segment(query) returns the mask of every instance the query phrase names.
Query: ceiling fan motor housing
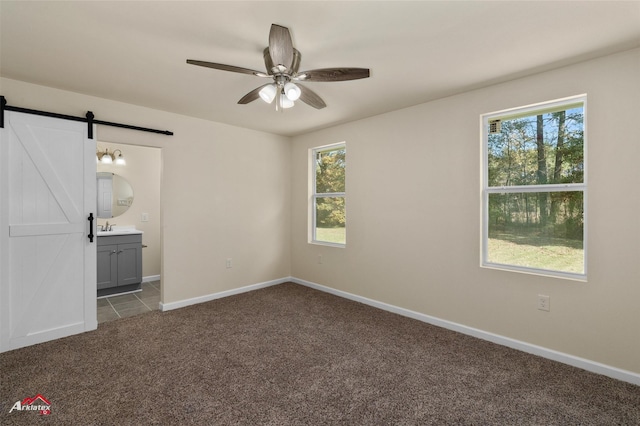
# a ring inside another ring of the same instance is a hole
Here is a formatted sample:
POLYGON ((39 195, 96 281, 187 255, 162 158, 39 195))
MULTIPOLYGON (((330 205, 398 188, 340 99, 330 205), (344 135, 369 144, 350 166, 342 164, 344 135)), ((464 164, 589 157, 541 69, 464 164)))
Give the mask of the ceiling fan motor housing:
MULTIPOLYGON (((294 48, 293 51, 293 62, 290 67, 286 70, 286 74, 291 76, 297 73, 299 69, 301 59, 301 55, 299 51, 294 48)), ((269 51, 269 47, 264 49, 263 54, 266 69, 268 73, 272 75, 277 73, 274 72, 274 68, 276 69, 277 65, 287 65, 285 64, 274 64, 269 51)))

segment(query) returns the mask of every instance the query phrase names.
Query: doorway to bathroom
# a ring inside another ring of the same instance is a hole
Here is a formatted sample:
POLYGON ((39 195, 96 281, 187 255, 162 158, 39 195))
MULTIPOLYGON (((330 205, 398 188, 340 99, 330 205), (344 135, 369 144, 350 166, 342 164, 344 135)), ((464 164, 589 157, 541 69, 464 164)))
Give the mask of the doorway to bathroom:
POLYGON ((97 149, 99 153, 115 153, 118 158, 124 159, 124 164, 98 162, 96 181, 99 187, 101 177, 111 174, 114 178, 111 186, 113 205, 110 209, 102 209, 112 211, 109 217, 99 217, 97 221, 98 229, 103 229, 107 226, 119 228, 131 228, 142 232, 142 284, 140 290, 126 294, 114 294, 97 299, 97 317, 98 323, 140 314, 159 309, 161 286, 161 228, 160 205, 162 148, 101 141, 98 134, 97 149))

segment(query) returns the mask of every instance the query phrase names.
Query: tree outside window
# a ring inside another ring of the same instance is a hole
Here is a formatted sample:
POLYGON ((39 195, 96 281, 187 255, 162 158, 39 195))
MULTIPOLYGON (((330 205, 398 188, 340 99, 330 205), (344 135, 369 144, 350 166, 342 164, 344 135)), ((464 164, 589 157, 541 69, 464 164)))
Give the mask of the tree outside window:
POLYGON ((346 144, 337 144, 312 150, 313 164, 313 190, 313 215, 312 240, 316 242, 342 245, 346 245, 346 224, 345 191, 346 144))

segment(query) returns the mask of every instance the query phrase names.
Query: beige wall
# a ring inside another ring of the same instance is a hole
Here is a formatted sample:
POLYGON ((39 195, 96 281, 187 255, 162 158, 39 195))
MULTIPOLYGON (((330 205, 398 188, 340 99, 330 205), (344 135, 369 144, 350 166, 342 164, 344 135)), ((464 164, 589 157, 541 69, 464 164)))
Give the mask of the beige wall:
POLYGON ((296 137, 292 147, 292 276, 457 323, 638 373, 640 373, 640 217, 640 174, 638 164, 640 157, 640 49, 537 75, 296 137), (480 268, 481 155, 480 114, 584 93, 588 94, 588 282, 582 282, 480 268), (347 142, 347 247, 343 249, 308 244, 308 148, 342 141, 347 142), (551 312, 537 311, 537 294, 550 295, 551 312), (317 255, 323 255, 323 264, 317 264, 317 255))
POLYGON ((0 91, 11 105, 84 117, 87 110, 93 111, 96 119, 174 131, 174 137, 98 125, 97 134, 100 141, 134 145, 162 148, 161 214, 162 254, 162 302, 169 303, 290 276, 290 138, 283 137, 79 94, 2 78, 0 82, 0 91), (228 258, 233 258, 233 268, 227 269, 224 262, 228 258))
MULTIPOLYGON (((115 173, 125 178, 133 187, 134 201, 126 212, 112 219, 108 219, 109 223, 121 226, 131 225, 144 232, 143 237, 143 244, 147 247, 143 248, 143 277, 159 276, 161 269, 161 243, 160 192, 161 170, 161 149, 149 147, 108 143, 101 139, 101 135, 97 132, 97 146, 100 151, 107 149, 111 152, 120 149, 127 164, 123 166, 114 164, 106 165, 99 163, 97 167, 97 172, 108 172, 115 173), (141 222, 141 213, 148 213, 148 222, 141 222)), ((98 224, 103 225, 107 220, 99 219, 98 224)))

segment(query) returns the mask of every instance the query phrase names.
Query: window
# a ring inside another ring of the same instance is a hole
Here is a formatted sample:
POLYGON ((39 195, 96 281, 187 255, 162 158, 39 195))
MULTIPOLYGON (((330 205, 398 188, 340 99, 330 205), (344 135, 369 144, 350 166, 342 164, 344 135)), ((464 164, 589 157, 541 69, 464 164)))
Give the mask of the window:
POLYGON ((585 123, 586 97, 581 96, 529 107, 483 115, 483 211, 482 266, 492 267, 586 280, 585 254, 586 250, 585 226, 586 222, 585 123))
POLYGON ((312 211, 311 242, 329 245, 342 246, 346 244, 345 180, 346 158, 346 145, 343 143, 311 149, 312 179, 312 211))

